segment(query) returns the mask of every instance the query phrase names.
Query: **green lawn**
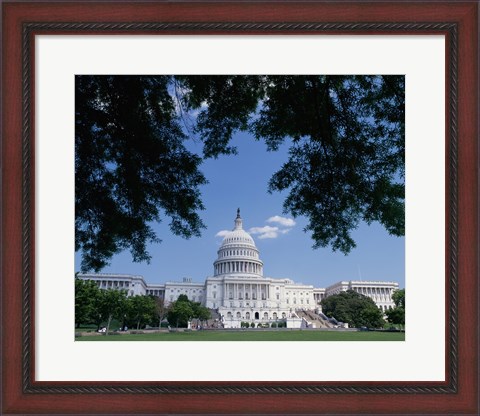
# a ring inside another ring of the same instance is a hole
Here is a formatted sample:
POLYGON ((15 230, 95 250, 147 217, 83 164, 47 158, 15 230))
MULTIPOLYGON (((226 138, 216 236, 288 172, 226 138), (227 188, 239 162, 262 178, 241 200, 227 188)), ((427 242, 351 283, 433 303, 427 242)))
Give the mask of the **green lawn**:
POLYGON ((143 334, 131 334, 100 336, 84 336, 75 338, 78 341, 405 341, 405 333, 395 332, 369 332, 335 331, 295 330, 286 330, 258 331, 254 330, 238 331, 230 331, 221 330, 217 331, 169 332, 143 334))

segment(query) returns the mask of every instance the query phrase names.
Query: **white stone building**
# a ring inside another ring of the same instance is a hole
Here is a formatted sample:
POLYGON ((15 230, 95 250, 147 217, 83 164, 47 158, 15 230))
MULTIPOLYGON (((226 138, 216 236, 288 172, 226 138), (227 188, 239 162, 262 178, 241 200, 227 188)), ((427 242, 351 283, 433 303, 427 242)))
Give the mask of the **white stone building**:
POLYGON ((192 301, 199 302, 208 308, 216 310, 222 318, 224 327, 237 328, 242 322, 269 323, 284 319, 290 320, 292 325, 299 324, 294 322, 297 318, 296 310, 317 310, 323 298, 351 289, 372 298, 383 311, 394 306, 391 295, 400 286, 395 282, 365 281, 354 280, 338 282, 326 288, 315 288, 311 285, 298 284, 289 279, 279 279, 263 276, 263 262, 253 239, 243 228, 243 222, 238 209, 234 229, 225 236, 217 253, 217 258, 213 264, 213 275, 206 278, 205 283, 194 282, 189 278, 185 278, 180 282, 169 281, 164 284, 147 284, 141 276, 114 274, 80 274, 78 278, 96 281, 101 289, 125 289, 129 295, 153 295, 163 298, 166 304, 173 302, 183 293, 192 301))

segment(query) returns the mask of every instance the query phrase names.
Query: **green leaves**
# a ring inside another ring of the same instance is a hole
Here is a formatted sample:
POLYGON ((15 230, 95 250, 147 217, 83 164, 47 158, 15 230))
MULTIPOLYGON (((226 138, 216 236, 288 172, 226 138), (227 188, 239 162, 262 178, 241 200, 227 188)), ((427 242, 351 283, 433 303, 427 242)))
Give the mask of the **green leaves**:
POLYGON ((276 151, 283 142, 290 142, 289 159, 272 177, 269 183, 269 192, 288 191, 283 211, 296 217, 303 216, 309 220, 306 230, 311 232, 315 248, 329 246, 346 254, 356 245, 350 234, 361 221, 379 221, 391 235, 404 236, 404 76, 328 76, 322 75, 263 76, 181 77, 185 87, 190 92, 186 94, 189 108, 200 109, 202 102, 206 104, 200 112, 195 130, 204 142, 206 158, 236 151, 228 146, 234 131, 245 130, 251 132, 257 140, 264 140, 269 150, 276 151))
POLYGON ((350 234, 362 220, 367 222, 378 221, 392 234, 399 236, 404 234, 404 185, 402 179, 404 174, 403 77, 301 76, 289 77, 273 77, 259 118, 252 123, 252 130, 257 138, 265 140, 270 149, 274 150, 285 140, 291 141, 288 161, 273 176, 268 186, 271 192, 289 190, 288 195, 284 203, 284 210, 295 217, 304 216, 310 220, 305 230, 311 231, 315 248, 329 246, 346 254, 356 245, 350 234))
POLYGON ((130 249, 134 262, 149 261, 150 257, 145 247, 148 243, 160 241, 150 224, 162 221, 162 214, 171 218, 170 228, 173 233, 185 237, 198 236, 204 226, 197 212, 203 208, 198 187, 207 181, 198 169, 201 159, 185 149, 183 142, 186 138, 180 126, 172 97, 167 90, 172 78, 165 76, 76 76, 75 180, 75 204, 76 250, 82 250, 82 271, 92 270, 98 271, 105 266, 113 255, 125 249, 130 249))
POLYGON ((150 296, 138 295, 127 298, 126 318, 130 323, 130 325, 134 324, 138 330, 145 325, 153 322, 156 317, 156 303, 154 298, 150 296))
POLYGON ((76 250, 82 250, 82 271, 102 269, 116 253, 129 248, 134 261, 150 261, 147 244, 161 241, 151 226, 168 216, 172 233, 187 238, 199 235, 204 225, 197 212, 204 209, 199 187, 208 182, 200 170, 201 158, 186 150, 185 140, 197 136, 203 143, 203 158, 215 158, 222 154, 235 154, 236 149, 229 144, 234 132, 249 131, 256 140, 263 140, 270 151, 276 151, 283 142, 290 145, 288 161, 274 173, 269 183, 268 192, 289 192, 283 204, 284 212, 296 217, 303 216, 309 221, 305 230, 311 233, 314 248, 329 246, 346 254, 356 245, 351 235, 361 221, 381 223, 391 235, 404 236, 404 167, 405 139, 404 126, 405 76, 249 75, 205 76, 76 76, 75 117, 75 234, 76 250))
POLYGON ((392 299, 395 304, 395 308, 386 311, 387 318, 389 322, 395 324, 403 326, 405 325, 405 289, 400 290, 396 290, 392 295, 392 299))
POLYGON ((348 323, 350 327, 354 327, 358 328, 364 326, 372 328, 376 328, 383 327, 384 321, 381 312, 373 300, 352 290, 349 290, 335 295, 329 296, 321 301, 323 313, 330 317, 333 317, 339 321, 348 323))
POLYGON ((94 308, 95 299, 100 296, 100 290, 94 281, 87 281, 75 278, 75 323, 77 327, 81 324, 95 322, 96 312, 94 308))
POLYGON ((186 295, 183 294, 178 297, 178 299, 170 305, 167 315, 167 319, 171 325, 175 325, 177 327, 187 327, 188 321, 194 318, 201 320, 207 320, 211 318, 210 310, 197 302, 190 301, 186 295))

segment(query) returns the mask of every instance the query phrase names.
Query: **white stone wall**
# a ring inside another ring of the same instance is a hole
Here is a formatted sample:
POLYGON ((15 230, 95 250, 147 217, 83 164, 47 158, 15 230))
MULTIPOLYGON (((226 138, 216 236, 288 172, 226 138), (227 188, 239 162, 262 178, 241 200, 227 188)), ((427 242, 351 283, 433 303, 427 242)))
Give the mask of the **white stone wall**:
POLYGON ((205 300, 205 284, 201 283, 189 282, 166 282, 165 285, 165 304, 167 305, 177 300, 179 296, 183 294, 187 296, 189 300, 203 304, 204 304, 205 300))
POLYGON ((125 290, 128 296, 141 295, 145 295, 146 293, 147 286, 142 276, 119 274, 78 274, 78 278, 85 280, 90 280, 96 282, 99 288, 106 290, 110 289, 125 290))

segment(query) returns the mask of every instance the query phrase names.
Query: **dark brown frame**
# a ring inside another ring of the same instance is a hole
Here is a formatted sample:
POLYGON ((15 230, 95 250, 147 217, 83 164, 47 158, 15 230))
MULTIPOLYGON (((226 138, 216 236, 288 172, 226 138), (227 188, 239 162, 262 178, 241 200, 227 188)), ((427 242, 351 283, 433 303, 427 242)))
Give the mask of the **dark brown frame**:
POLYGON ((210 413, 246 413, 437 414, 480 414, 479 399, 478 219, 478 2, 414 2, 410 3, 316 2, 295 3, 277 2, 154 3, 150 2, 42 2, 30 3, 4 1, 2 13, 2 179, 1 290, 2 314, 2 401, 1 412, 30 414, 97 413, 123 414, 210 413), (261 382, 91 382, 36 382, 34 374, 34 318, 35 226, 34 105, 34 43, 36 33, 94 33, 98 34, 143 33, 252 34, 313 34, 317 33, 368 34, 443 34, 447 37, 446 182, 446 323, 446 377, 444 382, 261 382))

